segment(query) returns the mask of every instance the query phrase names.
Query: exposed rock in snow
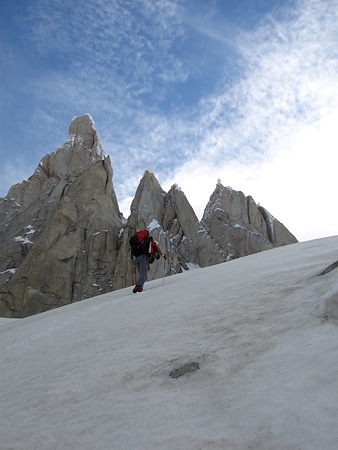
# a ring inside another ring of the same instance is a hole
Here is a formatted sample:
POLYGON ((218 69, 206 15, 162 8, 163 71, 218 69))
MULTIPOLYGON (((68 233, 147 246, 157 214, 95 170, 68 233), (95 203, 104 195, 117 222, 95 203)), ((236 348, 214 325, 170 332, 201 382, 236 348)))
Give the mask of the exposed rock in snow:
POLYGON ((338 261, 335 261, 335 262, 331 264, 323 271, 319 274, 321 276, 331 272, 333 270, 337 268, 338 266, 338 261))

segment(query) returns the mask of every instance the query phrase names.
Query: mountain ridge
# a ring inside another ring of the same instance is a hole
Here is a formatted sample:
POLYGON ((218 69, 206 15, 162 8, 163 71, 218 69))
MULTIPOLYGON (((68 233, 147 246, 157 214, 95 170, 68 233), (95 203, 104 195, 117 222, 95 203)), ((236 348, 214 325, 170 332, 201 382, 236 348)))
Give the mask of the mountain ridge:
POLYGON ((243 193, 225 188, 218 182, 200 222, 184 193, 174 184, 167 193, 163 190, 154 174, 146 169, 132 201, 130 216, 126 219, 121 215, 113 184, 113 171, 110 158, 105 156, 91 116, 87 114, 73 119, 69 129, 67 142, 51 154, 44 156, 32 176, 28 180, 13 186, 5 198, 0 199, 0 315, 6 317, 23 317, 131 285, 135 283, 135 269, 129 251, 129 239, 135 231, 149 227, 153 222, 152 233, 162 249, 169 257, 167 265, 153 264, 149 272, 149 280, 171 275, 188 269, 190 264, 205 267, 258 252, 298 241, 282 224, 263 208, 257 205, 251 197, 245 197, 243 193))

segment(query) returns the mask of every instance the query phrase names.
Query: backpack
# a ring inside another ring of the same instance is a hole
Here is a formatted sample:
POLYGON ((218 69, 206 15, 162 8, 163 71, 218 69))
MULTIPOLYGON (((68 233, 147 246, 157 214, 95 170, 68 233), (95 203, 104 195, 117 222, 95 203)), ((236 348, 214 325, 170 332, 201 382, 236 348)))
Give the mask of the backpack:
POLYGON ((152 239, 149 235, 149 233, 147 230, 143 230, 138 232, 130 238, 129 242, 131 247, 131 251, 132 255, 136 257, 141 255, 142 254, 148 254, 149 252, 149 245, 152 239))

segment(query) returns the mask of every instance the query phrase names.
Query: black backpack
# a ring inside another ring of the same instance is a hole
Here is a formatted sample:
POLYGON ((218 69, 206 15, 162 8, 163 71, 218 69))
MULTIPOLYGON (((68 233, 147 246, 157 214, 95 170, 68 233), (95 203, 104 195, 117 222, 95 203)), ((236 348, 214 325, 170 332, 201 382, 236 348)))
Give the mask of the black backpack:
POLYGON ((144 230, 137 233, 131 237, 129 241, 131 248, 131 254, 136 257, 141 255, 142 254, 148 254, 149 252, 149 245, 152 239, 152 238, 147 230, 144 230))

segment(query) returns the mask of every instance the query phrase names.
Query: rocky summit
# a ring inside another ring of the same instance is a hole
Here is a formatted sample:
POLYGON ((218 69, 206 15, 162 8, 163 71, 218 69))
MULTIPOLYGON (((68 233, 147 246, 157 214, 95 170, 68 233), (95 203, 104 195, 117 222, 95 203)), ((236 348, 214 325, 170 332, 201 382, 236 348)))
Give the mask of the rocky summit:
POLYGON ((11 187, 6 197, 0 199, 0 317, 24 317, 135 284, 135 267, 130 253, 129 239, 136 231, 147 228, 169 258, 150 266, 148 279, 154 279, 188 270, 191 265, 206 267, 268 249, 297 242, 296 238, 264 208, 256 205, 253 199, 218 182, 200 222, 183 192, 175 184, 168 192, 164 191, 153 173, 145 171, 134 197, 129 218, 125 220, 120 212, 112 181, 113 173, 110 158, 105 156, 91 117, 87 114, 73 120, 70 125, 67 141, 54 152, 43 157, 32 176, 26 181, 11 187))

